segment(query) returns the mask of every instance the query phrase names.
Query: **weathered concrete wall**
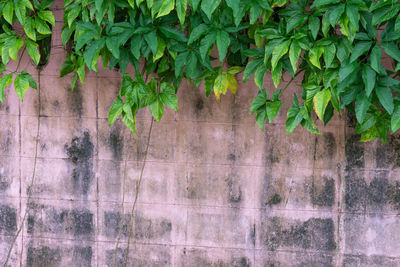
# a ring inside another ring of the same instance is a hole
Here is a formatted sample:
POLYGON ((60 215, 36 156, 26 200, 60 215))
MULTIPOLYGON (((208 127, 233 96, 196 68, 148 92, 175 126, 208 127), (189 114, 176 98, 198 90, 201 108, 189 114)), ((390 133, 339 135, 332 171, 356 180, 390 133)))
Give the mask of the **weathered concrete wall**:
MULTIPOLYGON (((321 136, 312 135, 299 128, 289 137, 285 134, 285 112, 292 103, 291 93, 298 89, 293 85, 285 95, 284 108, 274 123, 266 126, 265 133, 259 130, 249 112, 250 102, 257 92, 256 86, 250 81, 240 85, 236 96, 226 95, 218 105, 213 98, 205 98, 203 89, 184 84, 179 92, 179 113, 168 110, 161 122, 154 124, 147 161, 135 213, 132 240, 128 259, 131 266, 400 266, 400 261, 400 139, 393 136, 385 146, 378 142, 362 144, 354 134, 353 120, 346 116, 334 118, 321 136)), ((113 266, 115 248, 119 232, 121 236, 116 259, 120 267, 124 261, 129 231, 129 217, 144 156, 145 144, 151 118, 148 111, 140 113, 137 124, 139 136, 132 135, 119 120, 112 128, 107 125, 108 110, 118 91, 121 75, 112 71, 89 74, 84 85, 70 92, 71 77, 59 78, 58 74, 65 52, 60 44, 60 30, 62 22, 58 20, 53 39, 53 48, 49 64, 40 72, 41 88, 40 93, 30 90, 22 104, 11 89, 6 92, 6 100, 0 107, 0 261, 3 262, 28 206, 29 212, 11 254, 9 266, 113 266), (35 144, 39 108, 40 116, 38 155, 35 165, 35 144), (33 186, 30 182, 36 165, 33 186), (28 200, 29 189, 33 193, 28 200)), ((24 60, 22 66, 37 74, 29 60, 24 60)), ((271 81, 266 79, 266 88, 273 88, 271 81)), ((60 10, 57 18, 63 18, 60 10)))

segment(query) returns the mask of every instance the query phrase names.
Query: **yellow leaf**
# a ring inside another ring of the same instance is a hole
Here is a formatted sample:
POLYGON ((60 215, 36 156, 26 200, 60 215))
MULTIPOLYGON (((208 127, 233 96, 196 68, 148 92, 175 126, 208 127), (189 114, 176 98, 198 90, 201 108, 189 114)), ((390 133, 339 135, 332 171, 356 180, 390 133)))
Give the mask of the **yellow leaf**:
POLYGON ((228 87, 228 81, 227 74, 223 72, 222 72, 220 73, 219 73, 215 80, 213 90, 214 88, 214 93, 216 97, 218 104, 220 101, 220 96, 221 94, 225 95, 227 91, 228 87))
POLYGON ((157 61, 159 59, 164 55, 165 47, 166 47, 165 43, 163 39, 158 37, 157 40, 157 49, 156 53, 153 57, 153 62, 157 61))
POLYGON ((231 74, 227 74, 228 88, 233 94, 236 94, 238 86, 235 76, 231 74))

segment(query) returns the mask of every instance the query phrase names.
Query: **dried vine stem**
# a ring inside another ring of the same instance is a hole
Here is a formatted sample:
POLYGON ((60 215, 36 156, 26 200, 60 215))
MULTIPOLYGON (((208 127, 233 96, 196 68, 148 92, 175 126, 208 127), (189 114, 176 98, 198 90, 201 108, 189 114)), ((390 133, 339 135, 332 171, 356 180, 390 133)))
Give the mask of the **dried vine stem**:
POLYGON ((134 212, 138 197, 139 191, 143 176, 143 172, 145 167, 147 158, 149 145, 150 141, 153 124, 154 120, 152 116, 148 135, 147 140, 144 158, 142 166, 140 173, 140 176, 137 184, 135 197, 134 202, 131 209, 130 218, 128 242, 127 249, 126 248, 125 262, 124 266, 126 267, 127 265, 131 238, 133 230, 133 226, 134 212))
MULTIPOLYGON (((23 228, 25 220, 29 210, 29 203, 32 195, 31 193, 35 178, 36 174, 37 159, 38 149, 39 138, 40 128, 40 119, 41 113, 40 115, 41 105, 41 84, 40 80, 41 76, 41 71, 42 70, 38 69, 38 108, 37 125, 37 129, 35 143, 35 150, 34 159, 33 170, 30 184, 28 188, 28 196, 26 204, 26 207, 24 215, 17 232, 13 239, 10 247, 5 261, 2 267, 6 267, 8 262, 11 255, 12 250, 19 235, 23 228)), ((19 65, 19 63, 16 70, 17 72, 19 65)))

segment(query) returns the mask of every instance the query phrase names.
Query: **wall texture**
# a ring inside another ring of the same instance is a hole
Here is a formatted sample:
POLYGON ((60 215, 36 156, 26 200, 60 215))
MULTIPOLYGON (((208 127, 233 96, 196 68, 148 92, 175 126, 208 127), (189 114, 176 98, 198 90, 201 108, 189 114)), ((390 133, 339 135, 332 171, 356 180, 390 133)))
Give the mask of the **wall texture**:
MULTIPOLYGON (((325 134, 317 136, 298 128, 289 138, 285 133, 285 113, 292 101, 291 93, 297 89, 293 85, 286 93, 283 110, 273 124, 268 124, 264 133, 259 130, 249 112, 250 102, 257 92, 256 86, 251 81, 240 85, 236 96, 226 95, 218 105, 212 97, 205 99, 203 87, 195 88, 185 83, 179 91, 179 113, 168 110, 161 122, 153 125, 148 156, 134 217, 132 240, 128 257, 131 266, 400 266, 400 138, 392 136, 384 146, 380 141, 364 144, 358 142, 359 137, 354 134, 354 122, 350 116, 335 117, 328 127, 320 127, 325 134)), ((28 206, 27 218, 11 252, 9 266, 113 266, 115 260, 120 266, 124 263, 129 232, 129 218, 143 161, 151 117, 148 111, 139 114, 137 125, 139 136, 132 135, 119 120, 112 128, 107 125, 108 110, 119 89, 120 76, 117 72, 101 70, 98 74, 89 74, 84 85, 71 92, 71 77, 59 78, 58 73, 65 53, 60 40, 61 21, 57 21, 50 62, 40 73, 40 92, 30 90, 22 104, 10 88, 6 93, 6 100, 0 107, 0 262, 4 261, 28 206), (34 158, 39 109, 40 118, 37 159, 34 158), (120 234, 119 251, 114 251, 120 234)), ((39 75, 27 58, 21 66, 39 75)), ((272 81, 265 80, 266 87, 272 89, 272 81)), ((57 10, 57 17, 62 19, 62 10, 57 10)))

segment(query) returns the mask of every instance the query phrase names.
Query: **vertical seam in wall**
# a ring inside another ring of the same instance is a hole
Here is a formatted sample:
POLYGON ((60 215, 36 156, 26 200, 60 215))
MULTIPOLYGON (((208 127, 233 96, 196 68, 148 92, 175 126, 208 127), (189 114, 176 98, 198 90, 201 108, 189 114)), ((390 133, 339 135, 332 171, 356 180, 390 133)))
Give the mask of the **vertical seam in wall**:
POLYGON ((335 256, 336 266, 342 266, 343 260, 343 251, 344 249, 342 239, 342 234, 343 234, 341 230, 342 226, 343 203, 344 185, 344 176, 345 168, 343 167, 346 163, 346 146, 347 132, 346 130, 347 126, 345 121, 343 127, 343 142, 342 147, 343 151, 342 158, 342 163, 338 163, 337 167, 338 185, 338 192, 337 197, 338 195, 336 214, 337 212, 337 238, 336 236, 337 243, 336 254, 335 256))
POLYGON ((98 129, 99 131, 98 123, 99 119, 98 112, 98 95, 99 91, 98 87, 98 83, 97 72, 95 76, 96 82, 95 81, 96 87, 96 147, 95 158, 96 164, 95 162, 96 178, 96 228, 97 230, 95 234, 95 247, 96 251, 95 255, 96 262, 96 266, 99 266, 99 249, 98 244, 99 246, 98 238, 100 234, 99 215, 99 172, 98 168, 99 164, 99 159, 98 155, 99 147, 99 142, 98 129))
MULTIPOLYGON (((18 124, 19 134, 18 139, 19 147, 19 157, 18 161, 19 167, 19 214, 20 212, 19 220, 22 220, 22 173, 21 167, 22 167, 21 159, 22 153, 22 140, 21 133, 22 129, 21 124, 21 102, 18 101, 18 124)), ((20 266, 22 266, 22 262, 23 244, 23 240, 22 238, 20 247, 21 251, 21 256, 19 260, 20 262, 20 266)))

